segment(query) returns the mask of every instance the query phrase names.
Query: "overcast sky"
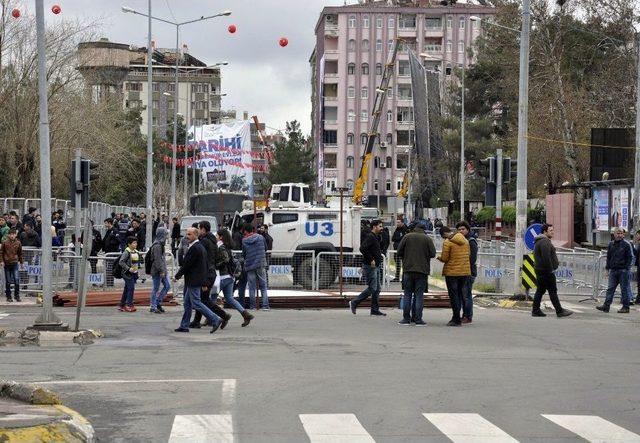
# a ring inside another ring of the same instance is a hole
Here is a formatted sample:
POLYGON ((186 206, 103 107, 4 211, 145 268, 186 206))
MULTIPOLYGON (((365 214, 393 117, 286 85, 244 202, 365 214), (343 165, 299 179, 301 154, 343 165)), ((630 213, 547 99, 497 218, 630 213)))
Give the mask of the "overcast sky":
MULTIPOLYGON (((222 103, 223 109, 235 109, 240 112, 246 110, 271 127, 284 129, 286 121, 296 119, 300 122, 305 133, 310 132, 310 69, 308 61, 314 45, 314 28, 323 6, 342 5, 344 0, 153 0, 153 15, 171 20, 186 21, 228 10, 232 10, 233 15, 184 26, 181 31, 180 45, 187 44, 192 55, 208 64, 227 60, 230 64, 222 69, 222 90, 227 94, 222 103), (277 42, 282 37, 288 38, 290 44, 282 49, 277 42), (239 28, 234 35, 226 30, 231 23, 239 28)), ((122 13, 120 8, 124 5, 146 13, 148 0, 58 0, 66 17, 101 22, 100 34, 112 41, 146 47, 147 37, 146 17, 122 13)), ((158 47, 175 47, 175 27, 158 22, 153 23, 153 37, 158 47)), ((55 21, 50 10, 55 1, 45 0, 47 24, 55 21)))

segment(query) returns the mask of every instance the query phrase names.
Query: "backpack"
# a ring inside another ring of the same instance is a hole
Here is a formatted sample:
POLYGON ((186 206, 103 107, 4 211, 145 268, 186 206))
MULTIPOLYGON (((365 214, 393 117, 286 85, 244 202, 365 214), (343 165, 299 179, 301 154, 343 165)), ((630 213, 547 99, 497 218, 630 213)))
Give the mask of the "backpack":
POLYGON ((123 278, 123 270, 121 266, 120 265, 120 261, 126 252, 122 252, 118 257, 113 265, 112 270, 112 275, 114 278, 121 279, 123 278))
POLYGON ((145 272, 147 275, 151 275, 151 272, 154 259, 153 253, 152 251, 155 244, 149 249, 149 250, 146 255, 145 266, 145 272))
POLYGON ((228 269, 229 275, 231 275, 236 280, 240 278, 242 274, 242 268, 243 268, 242 264, 238 258, 231 256, 231 257, 228 263, 228 269))

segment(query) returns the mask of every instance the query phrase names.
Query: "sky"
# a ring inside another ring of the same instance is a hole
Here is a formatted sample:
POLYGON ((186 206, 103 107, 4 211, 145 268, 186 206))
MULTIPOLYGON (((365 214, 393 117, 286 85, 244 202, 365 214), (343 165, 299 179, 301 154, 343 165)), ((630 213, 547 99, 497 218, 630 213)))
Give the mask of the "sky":
MULTIPOLYGON (((232 10, 232 15, 187 25, 180 29, 180 45, 187 44, 190 54, 208 64, 227 61, 230 65, 222 67, 222 92, 228 95, 222 99, 222 109, 236 109, 240 114, 246 110, 271 128, 284 129, 286 121, 297 119, 306 135, 310 132, 311 92, 309 59, 315 43, 314 29, 323 6, 343 5, 344 0, 152 0, 152 15, 173 21, 186 21, 228 10, 232 10), (290 42, 284 49, 278 45, 280 37, 286 37, 290 42), (231 35, 227 29, 230 24, 237 25, 237 32, 231 35)), ((147 0, 45 0, 46 18, 48 26, 56 20, 49 11, 54 4, 60 4, 65 18, 98 23, 97 37, 107 37, 110 41, 147 47, 147 17, 121 12, 121 6, 128 6, 146 14, 148 6, 147 0)), ((175 48, 175 27, 154 21, 152 34, 157 47, 175 48)))

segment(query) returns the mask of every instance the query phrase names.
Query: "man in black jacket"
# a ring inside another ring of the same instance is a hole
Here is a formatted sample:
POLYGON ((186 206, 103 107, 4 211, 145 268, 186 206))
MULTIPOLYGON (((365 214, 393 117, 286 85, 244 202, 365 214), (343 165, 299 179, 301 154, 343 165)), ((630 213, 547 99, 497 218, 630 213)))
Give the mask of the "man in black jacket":
MULTIPOLYGON (((120 242, 118 236, 118 231, 114 225, 111 217, 104 220, 104 225, 106 230, 104 235, 102 249, 106 254, 119 252, 120 242)), ((112 259, 105 259, 106 275, 106 286, 114 286, 113 265, 116 259, 115 257, 112 259)))
POLYGON ((408 233, 408 229, 401 217, 396 220, 396 228, 392 237, 393 248, 395 252, 394 253, 394 259, 396 267, 395 270, 395 278, 391 281, 395 282, 400 281, 400 274, 402 266, 402 258, 398 255, 397 251, 400 243, 404 236, 408 233))
POLYGON ((198 230, 192 227, 187 230, 186 236, 189 243, 188 249, 185 255, 183 263, 174 278, 174 282, 178 280, 184 275, 185 279, 184 296, 184 311, 179 328, 175 329, 175 332, 189 332, 189 328, 192 309, 194 308, 205 316, 212 326, 211 333, 213 333, 220 327, 222 320, 207 307, 202 302, 200 298, 202 286, 207 282, 208 274, 207 254, 205 249, 198 239, 198 230))
POLYGON ((614 229, 614 240, 609 243, 607 253, 606 270, 608 274, 608 286, 604 303, 595 308, 603 312, 609 312, 610 306, 613 301, 614 293, 619 284, 621 288, 621 294, 622 308, 618 310, 618 313, 629 313, 629 304, 631 296, 630 292, 630 271, 633 264, 634 255, 632 246, 629 242, 625 240, 625 232, 623 228, 618 227, 614 229))
POLYGON ((172 219, 171 240, 171 250, 174 258, 178 256, 176 256, 180 241, 182 236, 180 230, 180 224, 176 216, 172 219))
POLYGON ((356 308, 361 302, 371 296, 371 315, 378 316, 385 316, 386 314, 380 311, 378 301, 380 290, 380 279, 379 277, 380 267, 383 261, 379 239, 379 235, 382 231, 383 225, 381 220, 373 220, 371 223, 371 229, 366 235, 360 247, 360 251, 363 256, 363 265, 367 286, 363 292, 357 297, 349 302, 350 309, 353 314, 356 314, 356 308))
POLYGON ((559 264, 555 248, 551 241, 554 235, 554 229, 552 224, 542 224, 542 233, 535 238, 534 255, 536 276, 537 278, 537 289, 535 294, 533 303, 532 316, 537 317, 545 317, 546 315, 540 308, 542 296, 548 290, 550 299, 556 311, 557 317, 565 317, 570 315, 574 312, 562 308, 557 293, 556 277, 554 271, 558 268, 559 264))
MULTIPOLYGON (((211 291, 216 279, 216 261, 218 257, 218 250, 217 241, 211 230, 210 222, 206 220, 199 222, 199 240, 206 252, 207 262, 207 278, 202 288, 201 297, 202 303, 218 316, 222 319, 221 330, 225 327, 232 315, 227 313, 220 307, 216 304, 215 299, 211 300, 211 291)), ((202 313, 196 311, 194 319, 189 326, 192 328, 201 328, 200 324, 202 317, 202 313)))
POLYGON ((472 322, 473 314, 473 303, 472 288, 477 275, 477 267, 478 245, 477 239, 471 229, 469 223, 463 220, 456 224, 456 229, 468 239, 470 250, 470 261, 471 275, 468 281, 463 301, 463 317, 460 323, 467 324, 472 322))

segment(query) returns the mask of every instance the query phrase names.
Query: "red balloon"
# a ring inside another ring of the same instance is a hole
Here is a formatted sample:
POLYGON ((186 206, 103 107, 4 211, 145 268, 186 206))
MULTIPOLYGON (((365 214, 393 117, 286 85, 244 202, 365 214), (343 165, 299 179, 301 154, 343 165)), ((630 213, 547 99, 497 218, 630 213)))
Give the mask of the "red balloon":
POLYGON ((51 9, 53 13, 57 15, 58 14, 61 12, 61 8, 60 6, 56 4, 57 5, 53 5, 51 9))
POLYGON ((15 18, 19 18, 21 14, 19 9, 13 9, 11 15, 15 18))
POLYGON ((279 45, 282 47, 286 47, 288 44, 288 39, 284 37, 282 37, 279 41, 279 45))
POLYGON ((229 24, 228 31, 228 32, 233 34, 234 33, 238 30, 237 29, 236 25, 232 25, 234 24, 230 25, 229 24))

